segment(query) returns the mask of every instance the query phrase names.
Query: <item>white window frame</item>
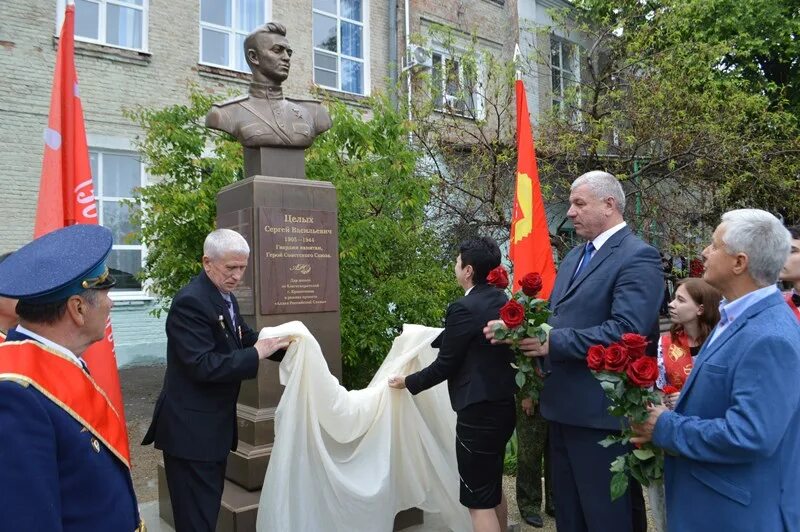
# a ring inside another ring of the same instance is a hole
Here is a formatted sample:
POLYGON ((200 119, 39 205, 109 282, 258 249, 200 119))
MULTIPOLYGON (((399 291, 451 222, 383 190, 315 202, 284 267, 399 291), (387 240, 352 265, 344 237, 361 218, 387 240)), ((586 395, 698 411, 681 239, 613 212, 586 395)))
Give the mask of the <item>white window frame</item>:
MULTIPOLYGON (((89 0, 98 4, 98 39, 92 39, 75 34, 75 41, 91 43, 109 47, 146 53, 149 53, 148 31, 149 25, 149 6, 150 0, 143 0, 142 6, 127 3, 123 0, 89 0), (141 48, 134 48, 113 44, 106 42, 107 26, 107 19, 106 12, 108 3, 142 11, 142 25, 141 48)), ((64 19, 66 4, 66 0, 57 0, 56 36, 60 35, 64 19)))
MULTIPOLYGON (((240 69, 236 67, 236 58, 241 51, 236 44, 236 35, 248 36, 249 32, 237 30, 239 14, 237 10, 235 1, 231 0, 231 26, 224 26, 212 23, 202 21, 201 0, 197 0, 198 12, 198 32, 199 36, 198 63, 204 65, 220 68, 236 72, 250 73, 251 71, 246 62, 244 68, 240 69), (226 65, 219 64, 203 60, 203 30, 204 28, 228 34, 229 49, 228 51, 230 64, 226 65)), ((264 6, 264 14, 265 20, 257 23, 257 26, 262 26, 271 20, 271 10, 272 4, 271 0, 263 0, 264 6)))
MULTIPOLYGON (((472 94, 474 109, 467 107, 465 111, 460 111, 454 107, 444 105, 440 106, 437 102, 434 102, 434 107, 437 112, 446 113, 470 119, 480 120, 485 118, 485 111, 484 98, 481 90, 484 85, 484 79, 485 75, 483 63, 478 59, 476 67, 476 86, 472 94)), ((432 52, 432 60, 434 63, 431 74, 431 83, 433 83, 436 66, 434 59, 435 56, 439 56, 443 71, 441 74, 441 84, 440 90, 444 102, 447 102, 448 96, 446 92, 447 86, 447 62, 454 60, 458 62, 459 75, 459 83, 462 87, 466 85, 464 74, 463 62, 461 57, 454 57, 454 54, 445 50, 442 45, 434 45, 432 52)), ((453 50, 457 53, 467 53, 460 50, 453 50)))
MULTIPOLYGON (((146 171, 145 165, 141 155, 134 147, 129 139, 99 135, 86 134, 90 153, 106 153, 131 156, 138 156, 140 163, 140 186, 145 187, 148 183, 149 177, 146 171)), ((118 290, 112 289, 109 294, 113 301, 148 300, 153 299, 148 294, 146 281, 142 281, 142 286, 140 290, 118 290)), ((123 199, 131 199, 126 197, 103 196, 102 191, 103 186, 102 173, 102 156, 98 160, 98 171, 101 175, 97 180, 99 187, 93 192, 98 205, 98 223, 102 223, 102 201, 117 201, 123 199)), ((140 250, 142 265, 144 265, 148 251, 144 244, 114 244, 111 249, 120 250, 140 250)))
MULTIPOLYGON (((565 116, 566 108, 565 81, 577 88, 580 83, 580 47, 575 43, 552 34, 550 40, 550 70, 551 106, 555 107, 557 103, 561 116, 565 116), (564 51, 565 47, 569 47, 572 53, 571 62, 572 72, 569 71, 564 68, 564 51), (554 45, 558 44, 559 60, 559 67, 554 66, 552 61, 554 45), (556 93, 553 83, 553 73, 558 71, 560 83, 560 90, 556 93)), ((577 122, 577 112, 573 119, 577 122)), ((578 93, 578 104, 580 104, 580 96, 578 93)))
POLYGON ((340 10, 341 0, 336 0, 337 13, 333 13, 314 8, 312 0, 312 81, 317 86, 343 93, 361 96, 369 96, 371 92, 370 71, 370 47, 369 0, 362 0, 362 22, 340 16, 340 10), (313 39, 313 14, 319 14, 336 19, 337 41, 338 52, 334 52, 314 46, 313 39), (363 58, 358 58, 341 53, 341 29, 343 21, 349 23, 360 26, 362 30, 362 44, 363 58), (314 72, 318 68, 330 72, 334 71, 315 66, 315 52, 336 56, 337 66, 337 88, 315 82, 314 72), (363 81, 363 93, 358 93, 342 89, 342 73, 341 58, 362 63, 363 81))

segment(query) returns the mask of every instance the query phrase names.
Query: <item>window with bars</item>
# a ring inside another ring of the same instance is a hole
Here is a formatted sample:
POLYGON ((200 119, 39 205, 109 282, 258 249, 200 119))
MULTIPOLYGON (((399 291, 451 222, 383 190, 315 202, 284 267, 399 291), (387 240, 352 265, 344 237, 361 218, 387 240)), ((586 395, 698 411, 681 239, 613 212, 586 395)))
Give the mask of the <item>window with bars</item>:
POLYGON ((312 18, 314 82, 318 85, 340 91, 361 95, 366 95, 366 82, 367 69, 365 60, 367 23, 366 22, 366 3, 361 0, 313 0, 313 20, 312 18))
MULTIPOLYGON (((75 0, 75 36, 77 40, 141 51, 147 51, 147 33, 149 0, 75 0)), ((65 6, 65 0, 59 0, 57 4, 58 20, 58 26, 62 25, 65 6)))
POLYGON ((579 72, 579 64, 575 44, 551 36, 551 68, 552 90, 552 103, 554 110, 565 116, 568 112, 568 105, 567 101, 577 88, 579 72))
POLYGON ((452 57, 442 51, 433 51, 432 56, 432 70, 431 74, 432 90, 435 108, 442 112, 447 112, 477 119, 483 118, 483 103, 482 98, 478 90, 480 86, 480 70, 477 64, 456 57, 452 57))
POLYGON ((269 0, 200 0, 200 63, 243 72, 251 72, 245 58, 243 47, 246 36, 256 28, 267 22, 269 4, 269 0))
POLYGON ((95 198, 98 211, 98 223, 111 230, 113 237, 113 248, 106 262, 110 271, 117 281, 114 291, 142 291, 142 285, 136 275, 142 270, 144 247, 139 241, 131 240, 133 231, 139 229, 132 224, 130 207, 122 202, 133 198, 133 190, 144 185, 144 171, 139 155, 133 152, 110 151, 90 148, 90 159, 95 198))

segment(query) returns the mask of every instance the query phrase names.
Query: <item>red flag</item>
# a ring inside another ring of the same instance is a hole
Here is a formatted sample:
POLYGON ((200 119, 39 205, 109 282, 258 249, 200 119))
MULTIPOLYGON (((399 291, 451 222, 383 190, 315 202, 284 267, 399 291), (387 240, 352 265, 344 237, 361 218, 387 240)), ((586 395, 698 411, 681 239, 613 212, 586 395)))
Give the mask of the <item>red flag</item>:
POLYGON ((549 298, 555 279, 555 270, 549 236, 549 231, 541 191, 525 90, 522 80, 516 80, 516 89, 518 162, 509 254, 513 267, 513 292, 519 291, 521 279, 528 273, 537 272, 542 276, 543 287, 539 297, 545 299, 549 298))
MULTIPOLYGON (((55 69, 48 126, 44 134, 45 145, 34 233, 34 239, 57 229, 78 223, 97 224, 97 209, 94 196, 89 155, 74 59, 74 27, 75 5, 67 5, 60 36, 55 69)), ((93 344, 83 355, 93 378, 105 393, 119 415, 121 423, 125 424, 124 408, 114 347, 110 318, 107 323, 104 339, 93 344)), ((126 459, 130 457, 126 435, 125 448, 126 459)))

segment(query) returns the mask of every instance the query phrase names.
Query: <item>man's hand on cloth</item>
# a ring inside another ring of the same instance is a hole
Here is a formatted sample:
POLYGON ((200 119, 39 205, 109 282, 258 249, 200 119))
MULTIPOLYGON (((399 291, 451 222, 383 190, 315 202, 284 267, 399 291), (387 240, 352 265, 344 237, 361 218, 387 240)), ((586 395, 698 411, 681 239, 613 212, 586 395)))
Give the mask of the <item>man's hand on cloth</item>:
MULTIPOLYGON (((543 343, 536 338, 525 338, 519 341, 519 347, 522 354, 528 357, 542 357, 547 356, 549 349, 549 338, 543 343)), ((511 344, 512 340, 496 340, 494 337, 494 332, 497 326, 505 327, 502 320, 492 320, 487 323, 483 330, 485 337, 493 344, 497 344, 502 343, 511 344)))
POLYGON ((254 345, 258 353, 259 360, 264 360, 277 351, 282 349, 286 349, 294 339, 284 336, 286 337, 267 338, 259 339, 254 345))

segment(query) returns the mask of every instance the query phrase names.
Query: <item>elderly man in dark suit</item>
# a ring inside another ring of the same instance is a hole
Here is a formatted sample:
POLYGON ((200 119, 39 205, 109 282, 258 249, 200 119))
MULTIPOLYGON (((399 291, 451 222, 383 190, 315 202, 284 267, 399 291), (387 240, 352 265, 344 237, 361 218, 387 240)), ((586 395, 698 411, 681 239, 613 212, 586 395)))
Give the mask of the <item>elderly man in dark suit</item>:
MULTIPOLYGON (((544 344, 533 338, 524 340, 521 347, 529 357, 545 357, 545 367, 548 373, 540 399, 541 414, 549 421, 548 432, 557 526, 560 532, 608 531, 621 532, 647 529, 641 486, 634 481, 624 496, 612 502, 610 496, 610 463, 626 450, 620 445, 603 448, 597 443, 610 434, 619 434, 624 421, 610 415, 607 410, 609 404, 599 383, 592 375, 586 364, 586 352, 591 345, 615 343, 625 333, 637 333, 648 337, 654 354, 658 332, 658 313, 663 295, 662 267, 658 251, 635 236, 624 222, 625 195, 621 185, 615 177, 605 172, 593 171, 582 175, 571 184, 569 216, 577 234, 588 241, 567 254, 561 263, 550 300, 552 330, 544 344)), ((490 326, 485 332, 491 337, 490 326)))
POLYGON ((175 295, 167 319, 167 369, 161 394, 156 404, 152 422, 142 444, 155 443, 155 447, 163 451, 166 474, 177 532, 214 531, 220 506, 228 452, 237 448, 236 404, 241 381, 256 377, 260 359, 280 360, 289 342, 287 338, 258 339, 258 334, 250 328, 240 315, 237 301, 232 291, 239 285, 247 265, 249 246, 242 236, 230 229, 219 229, 209 234, 204 243, 202 272, 175 295))

